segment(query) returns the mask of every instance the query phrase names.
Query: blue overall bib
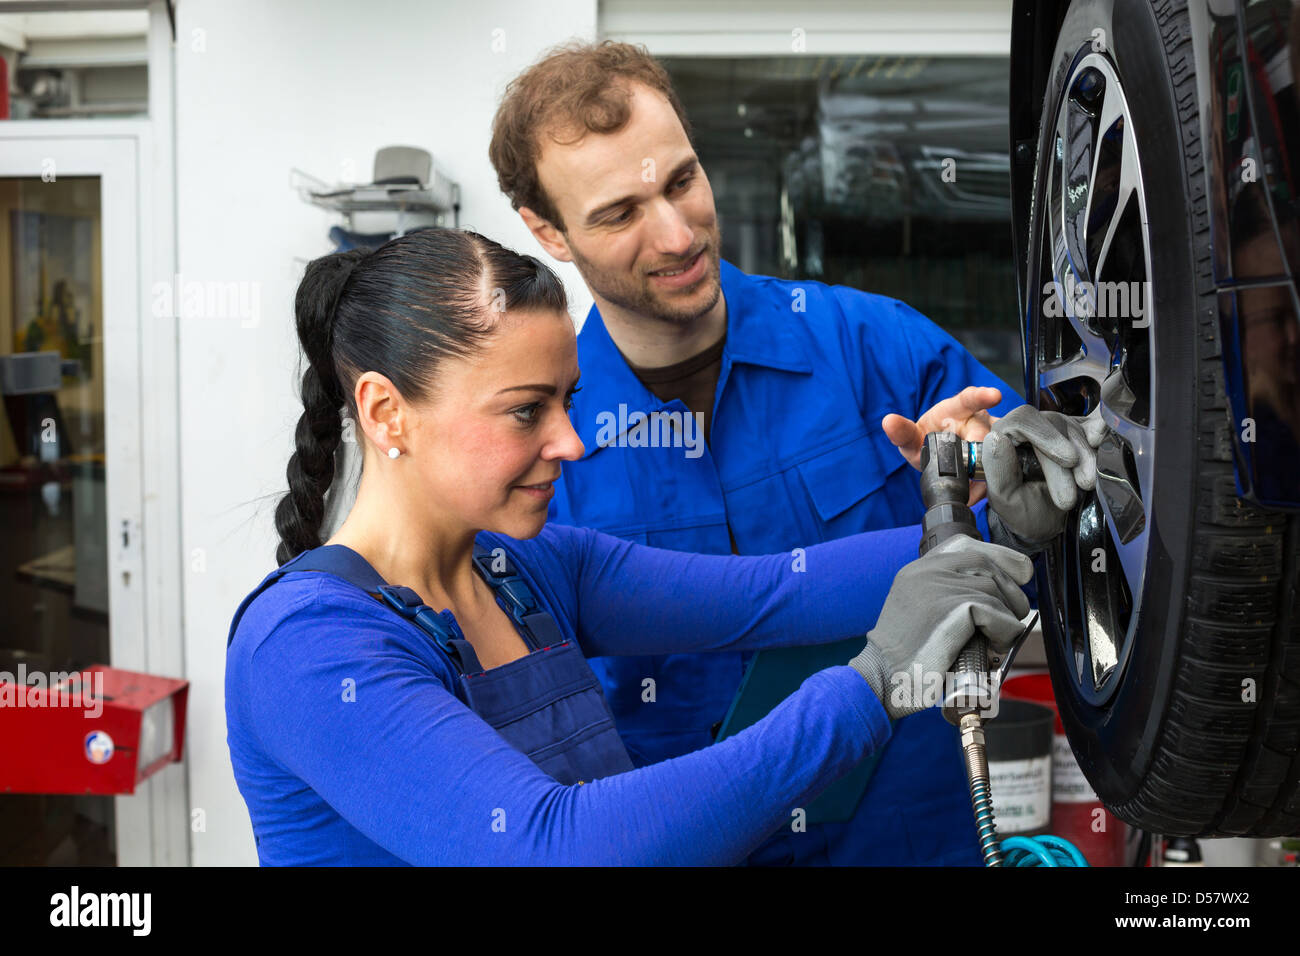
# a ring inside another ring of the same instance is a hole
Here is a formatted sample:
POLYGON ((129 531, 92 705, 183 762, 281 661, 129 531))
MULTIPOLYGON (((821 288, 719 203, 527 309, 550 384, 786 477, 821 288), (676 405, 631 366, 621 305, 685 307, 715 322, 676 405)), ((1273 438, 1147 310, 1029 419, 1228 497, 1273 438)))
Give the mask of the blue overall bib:
POLYGON ((501 549, 491 552, 475 542, 473 561, 476 571, 492 588, 498 604, 510 617, 529 650, 526 656, 485 671, 449 610, 435 612, 410 588, 387 584, 361 555, 343 545, 328 545, 305 551, 270 573, 239 606, 229 632, 228 647, 246 609, 256 597, 290 571, 326 572, 349 582, 421 628, 448 659, 459 676, 458 698, 560 784, 571 785, 618 774, 634 768, 619 736, 597 678, 576 644, 563 638, 552 616, 542 607, 501 549))

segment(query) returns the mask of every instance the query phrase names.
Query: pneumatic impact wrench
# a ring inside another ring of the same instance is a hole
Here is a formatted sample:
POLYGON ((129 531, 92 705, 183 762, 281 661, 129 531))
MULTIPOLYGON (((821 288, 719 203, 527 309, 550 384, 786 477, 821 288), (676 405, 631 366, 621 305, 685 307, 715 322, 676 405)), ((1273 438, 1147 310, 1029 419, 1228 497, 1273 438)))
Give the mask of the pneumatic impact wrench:
MULTIPOLYGON (((980 844, 986 866, 1001 866, 1003 861, 993 818, 982 713, 996 689, 990 682, 987 639, 977 633, 959 653, 950 683, 946 685, 942 709, 944 717, 959 728, 980 844)), ((968 505, 971 479, 982 480, 981 443, 968 442, 949 432, 927 433, 921 457, 921 490, 926 511, 923 519, 920 551, 922 555, 957 534, 980 538, 974 513, 968 505)), ((1023 475, 1028 479, 1042 479, 1042 470, 1032 449, 1026 445, 1016 448, 1023 475)), ((1010 655, 1002 663, 1003 674, 1010 662, 1010 655)))

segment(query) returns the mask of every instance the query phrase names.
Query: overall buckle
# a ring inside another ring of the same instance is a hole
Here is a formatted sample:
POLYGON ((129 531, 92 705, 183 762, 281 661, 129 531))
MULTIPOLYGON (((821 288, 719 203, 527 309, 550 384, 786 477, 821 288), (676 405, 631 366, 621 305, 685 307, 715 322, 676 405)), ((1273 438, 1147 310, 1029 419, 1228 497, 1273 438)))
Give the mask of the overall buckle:
POLYGON ((404 617, 414 622, 434 639, 435 643, 457 663, 461 664, 461 654, 451 642, 456 636, 446 622, 435 612, 420 600, 418 594, 405 586, 393 585, 381 585, 378 590, 385 602, 404 617))

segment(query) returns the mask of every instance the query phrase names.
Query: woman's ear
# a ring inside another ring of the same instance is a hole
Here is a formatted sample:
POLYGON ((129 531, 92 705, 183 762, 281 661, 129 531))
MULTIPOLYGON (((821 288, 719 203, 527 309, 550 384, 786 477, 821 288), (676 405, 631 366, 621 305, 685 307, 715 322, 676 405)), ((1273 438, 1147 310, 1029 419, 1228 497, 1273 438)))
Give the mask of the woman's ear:
POLYGON ((406 406, 391 380, 379 373, 368 370, 359 377, 353 394, 358 414, 358 425, 372 443, 385 452, 402 438, 405 426, 406 406))

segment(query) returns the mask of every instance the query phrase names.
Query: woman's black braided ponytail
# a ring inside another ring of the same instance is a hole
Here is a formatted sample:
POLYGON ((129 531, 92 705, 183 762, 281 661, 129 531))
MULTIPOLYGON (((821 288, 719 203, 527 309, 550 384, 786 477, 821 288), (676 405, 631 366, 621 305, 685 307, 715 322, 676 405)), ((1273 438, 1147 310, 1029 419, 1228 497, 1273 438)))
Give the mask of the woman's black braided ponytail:
POLYGON ((295 310, 298 336, 308 363, 302 379, 301 392, 304 409, 295 431, 295 450, 287 465, 288 493, 278 504, 274 518, 281 540, 276 556, 278 565, 321 544, 320 532, 325 512, 325 496, 335 474, 335 457, 342 435, 342 407, 346 401, 335 365, 333 329, 338 303, 357 263, 366 254, 360 249, 322 257, 310 263, 296 293, 295 310))

